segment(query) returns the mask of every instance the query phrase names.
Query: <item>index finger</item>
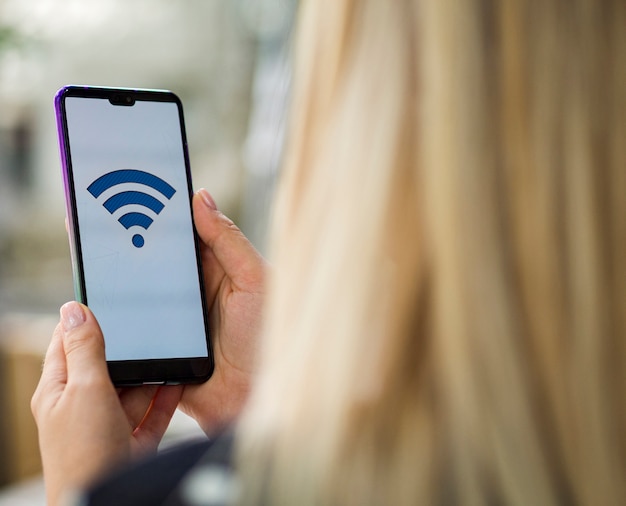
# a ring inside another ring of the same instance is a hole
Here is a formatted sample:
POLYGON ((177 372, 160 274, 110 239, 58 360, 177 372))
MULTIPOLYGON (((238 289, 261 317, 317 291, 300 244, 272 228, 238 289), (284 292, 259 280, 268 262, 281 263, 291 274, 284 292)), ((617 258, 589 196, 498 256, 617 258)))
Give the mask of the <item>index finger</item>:
POLYGON ((67 366, 62 342, 63 332, 61 322, 56 326, 44 359, 41 378, 41 382, 48 382, 53 381, 59 383, 65 383, 67 380, 67 366))
POLYGON ((45 355, 41 376, 37 387, 31 400, 31 410, 35 416, 42 399, 42 395, 46 398, 52 398, 48 394, 56 390, 61 391, 67 380, 67 371, 64 350, 63 352, 62 337, 63 332, 60 322, 54 330, 51 340, 45 355))

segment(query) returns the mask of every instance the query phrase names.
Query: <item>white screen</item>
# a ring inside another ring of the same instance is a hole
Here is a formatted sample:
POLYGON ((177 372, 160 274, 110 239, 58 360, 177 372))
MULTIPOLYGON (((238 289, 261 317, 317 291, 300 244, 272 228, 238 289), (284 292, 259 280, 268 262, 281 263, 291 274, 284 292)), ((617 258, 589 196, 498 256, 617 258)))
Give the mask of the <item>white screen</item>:
POLYGON ((66 110, 70 150, 87 301, 98 320, 105 336, 107 360, 125 360, 200 357, 208 355, 193 233, 189 195, 178 107, 173 102, 152 102, 137 100, 133 106, 114 106, 107 99, 66 97, 66 110), (105 179, 88 189, 96 179, 110 173, 123 176, 105 179), (155 199, 163 206, 158 214, 153 210, 155 199), (118 220, 127 214, 127 227, 118 220))

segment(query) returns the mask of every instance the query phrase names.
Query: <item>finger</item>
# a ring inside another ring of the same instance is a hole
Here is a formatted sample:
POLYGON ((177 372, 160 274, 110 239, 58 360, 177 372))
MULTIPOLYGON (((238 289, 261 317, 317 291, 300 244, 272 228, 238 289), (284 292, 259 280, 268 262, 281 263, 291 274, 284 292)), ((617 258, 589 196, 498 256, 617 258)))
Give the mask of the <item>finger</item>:
POLYGON ((131 387, 121 389, 119 396, 120 402, 128 419, 130 426, 134 429, 140 425, 146 414, 159 387, 155 385, 148 385, 146 386, 131 387))
POLYGON ((110 381, 106 363, 104 341, 101 330, 94 316, 87 307, 76 302, 72 301, 61 307, 61 325, 63 337, 63 346, 67 367, 67 383, 74 381, 110 381))
POLYGON ((143 420, 133 433, 134 437, 141 449, 147 450, 156 448, 161 440, 182 396, 183 389, 182 386, 164 386, 158 388, 151 405, 143 420))
POLYGON ((197 231, 203 242, 209 246, 216 259, 225 273, 237 287, 245 291, 255 291, 262 285, 265 262, 261 256, 233 222, 215 208, 215 204, 206 189, 201 189, 195 195, 193 201, 194 219, 197 231))
POLYGON ((208 245, 201 241, 200 247, 203 271, 203 276, 207 299, 209 303, 210 308, 213 304, 214 299, 225 276, 224 270, 208 245))
POLYGON ((65 383, 67 378, 66 361, 62 342, 63 332, 61 323, 58 323, 54 331, 50 343, 45 355, 42 371, 41 382, 48 383, 52 382, 65 383))
MULTIPOLYGON (((224 278, 224 270, 209 246, 202 240, 200 247, 204 278, 204 282, 207 299, 209 303, 209 307, 213 306, 213 301, 224 278)), ((217 211, 217 207, 211 195, 205 190, 200 190, 205 204, 213 211, 217 211)), ((194 222, 197 231, 198 224, 196 220, 197 213, 194 210, 194 222)))
POLYGON ((60 394, 67 379, 65 357, 62 344, 62 329, 59 323, 54 331, 50 344, 46 352, 40 380, 31 400, 31 410, 36 419, 42 402, 45 398, 54 403, 59 396, 53 394, 57 392, 60 394))

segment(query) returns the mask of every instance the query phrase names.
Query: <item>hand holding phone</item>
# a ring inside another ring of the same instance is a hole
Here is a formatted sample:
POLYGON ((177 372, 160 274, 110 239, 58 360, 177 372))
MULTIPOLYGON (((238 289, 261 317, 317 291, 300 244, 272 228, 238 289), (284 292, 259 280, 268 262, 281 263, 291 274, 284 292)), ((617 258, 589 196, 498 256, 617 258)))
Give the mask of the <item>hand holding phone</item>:
POLYGON ((193 198, 193 214, 200 241, 204 269, 206 290, 213 326, 213 337, 215 356, 215 372, 209 381, 198 385, 186 385, 179 408, 197 421, 208 435, 229 424, 238 416, 246 400, 251 387, 259 345, 265 289, 266 262, 232 221, 219 211, 208 192, 202 188, 193 198))
POLYGON ((198 231, 207 297, 215 325, 215 373, 206 383, 185 386, 180 400, 181 388, 148 386, 116 390, 105 380, 109 373, 105 365, 104 341, 93 315, 73 302, 61 308, 62 320, 55 332, 47 353, 41 379, 31 404, 37 422, 49 504, 55 504, 65 491, 80 489, 91 483, 107 469, 122 462, 133 454, 156 448, 177 403, 209 433, 230 423, 239 413, 248 393, 254 368, 264 292, 265 262, 234 224, 220 212, 206 190, 202 190, 193 197, 194 220, 198 231))
POLYGON ((97 322, 89 309, 73 301, 61 307, 61 321, 55 330, 47 351, 40 380, 31 402, 32 411, 37 424, 48 505, 66 504, 63 498, 90 485, 104 473, 121 467, 128 459, 142 457, 156 450, 176 408, 182 392, 182 386, 145 386, 117 389, 111 384, 105 360, 104 341, 97 322))

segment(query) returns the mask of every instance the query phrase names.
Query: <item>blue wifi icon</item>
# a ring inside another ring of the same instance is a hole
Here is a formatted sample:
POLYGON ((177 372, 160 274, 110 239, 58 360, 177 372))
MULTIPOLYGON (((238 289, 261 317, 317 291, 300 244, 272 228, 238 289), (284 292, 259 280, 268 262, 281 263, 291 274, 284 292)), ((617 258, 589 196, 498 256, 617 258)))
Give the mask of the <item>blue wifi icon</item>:
MULTIPOLYGON (((157 191, 168 200, 175 194, 176 190, 162 179, 150 173, 144 171, 131 169, 121 169, 104 174, 91 183, 86 190, 96 199, 107 190, 114 186, 126 183, 134 183, 147 186, 157 191)), ((114 194, 103 203, 103 207, 112 214, 127 205, 138 205, 149 209, 157 215, 164 209, 164 203, 150 194, 134 190, 127 190, 114 194)), ((135 225, 147 230, 153 222, 153 218, 141 212, 132 211, 122 215, 118 220, 127 230, 135 225)), ((137 248, 141 248, 145 242, 143 236, 135 233, 132 238, 132 244, 137 248)))

